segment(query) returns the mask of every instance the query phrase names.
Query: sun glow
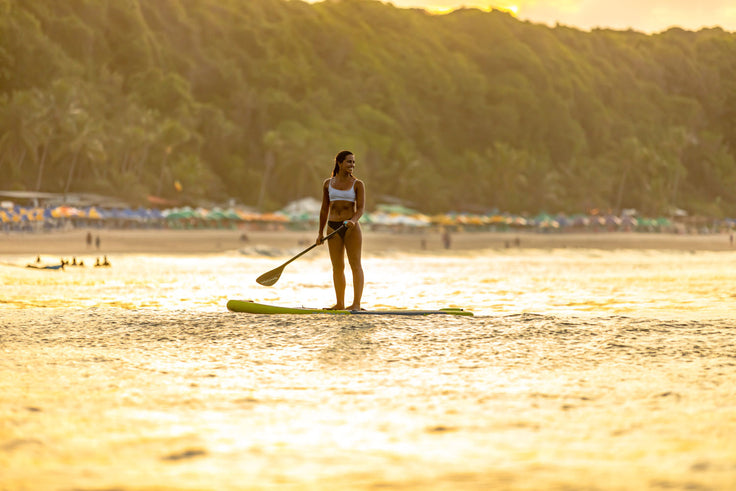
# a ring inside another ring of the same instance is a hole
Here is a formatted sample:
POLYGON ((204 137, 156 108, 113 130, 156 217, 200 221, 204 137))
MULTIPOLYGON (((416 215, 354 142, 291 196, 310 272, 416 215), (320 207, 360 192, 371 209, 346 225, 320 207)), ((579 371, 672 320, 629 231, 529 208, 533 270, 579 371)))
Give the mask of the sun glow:
POLYGON ((436 6, 428 6, 424 9, 430 13, 440 15, 448 13, 454 10, 456 10, 456 7, 436 6))
POLYGON ((429 13, 440 15, 449 13, 462 8, 473 8, 488 12, 494 10, 498 10, 510 13, 515 16, 518 15, 519 6, 514 4, 510 5, 502 4, 492 5, 482 2, 485 4, 465 4, 460 6, 454 5, 455 6, 441 5, 429 5, 422 7, 429 13))
MULTIPOLYGON (((525 21, 553 26, 559 24, 576 27, 584 30, 599 27, 615 29, 633 29, 645 32, 659 32, 676 25, 689 30, 697 30, 704 27, 718 26, 729 31, 736 31, 736 7, 732 6, 733 1, 721 0, 702 0, 696 7, 691 0, 622 0, 618 2, 610 2, 583 0, 374 0, 401 8, 422 9, 434 15, 440 15, 464 8, 477 9, 488 12, 494 9, 508 13, 525 21)), ((302 0, 308 3, 324 2, 329 0, 302 0)))

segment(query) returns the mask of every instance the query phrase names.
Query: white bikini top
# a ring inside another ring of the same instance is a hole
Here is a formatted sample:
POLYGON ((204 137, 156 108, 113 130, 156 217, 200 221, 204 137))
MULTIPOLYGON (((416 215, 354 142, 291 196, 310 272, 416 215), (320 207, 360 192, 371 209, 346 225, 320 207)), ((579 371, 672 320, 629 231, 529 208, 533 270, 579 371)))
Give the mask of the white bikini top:
POLYGON ((355 181, 349 190, 343 190, 337 189, 332 186, 332 180, 331 178, 328 187, 329 197, 330 201, 343 201, 356 202, 355 181))

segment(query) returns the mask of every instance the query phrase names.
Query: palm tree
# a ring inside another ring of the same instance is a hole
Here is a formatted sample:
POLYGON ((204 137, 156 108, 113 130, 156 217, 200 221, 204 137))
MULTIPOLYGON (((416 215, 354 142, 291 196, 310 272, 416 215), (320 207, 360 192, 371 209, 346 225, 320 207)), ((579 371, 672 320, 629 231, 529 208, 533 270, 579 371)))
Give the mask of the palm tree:
POLYGON ((6 160, 10 167, 6 175, 21 175, 23 166, 27 155, 34 145, 34 136, 32 132, 31 118, 34 111, 33 100, 29 92, 24 91, 15 93, 12 97, 3 97, 0 101, 0 130, 3 134, 0 138, 0 167, 6 160))

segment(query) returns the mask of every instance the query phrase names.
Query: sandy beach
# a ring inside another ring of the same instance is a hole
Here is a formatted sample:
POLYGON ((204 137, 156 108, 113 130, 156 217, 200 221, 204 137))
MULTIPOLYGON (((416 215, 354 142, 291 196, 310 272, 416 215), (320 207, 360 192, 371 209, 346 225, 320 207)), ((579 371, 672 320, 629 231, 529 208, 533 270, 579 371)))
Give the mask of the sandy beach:
MULTIPOLYGON (((11 255, 23 254, 34 255, 89 256, 126 253, 185 254, 217 253, 250 248, 268 248, 290 250, 306 247, 314 242, 314 231, 246 231, 247 241, 240 236, 243 232, 236 230, 89 230, 93 235, 100 238, 100 249, 86 244, 87 229, 41 233, 0 233, 0 254, 11 255)), ((609 250, 622 249, 638 249, 698 251, 736 251, 728 234, 699 235, 617 232, 587 233, 483 232, 458 232, 451 235, 451 251, 463 251, 511 248, 544 249, 579 248, 609 250)), ((416 253, 446 252, 439 233, 434 232, 416 233, 398 233, 364 230, 364 254, 392 251, 416 253)))

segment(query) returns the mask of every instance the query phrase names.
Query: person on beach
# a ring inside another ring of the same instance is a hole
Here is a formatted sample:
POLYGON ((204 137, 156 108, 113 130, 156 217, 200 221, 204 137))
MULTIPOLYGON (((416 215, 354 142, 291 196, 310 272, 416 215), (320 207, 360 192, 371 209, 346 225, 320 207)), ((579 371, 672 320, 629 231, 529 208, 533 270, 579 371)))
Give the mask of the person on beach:
POLYGON ((361 262, 362 244, 362 232, 358 222, 364 212, 365 200, 365 184, 353 176, 355 165, 355 157, 352 152, 345 150, 337 154, 332 176, 324 181, 322 187, 322 204, 319 217, 319 228, 316 244, 323 244, 325 235, 323 230, 328 226, 328 233, 338 230, 340 231, 327 242, 333 271, 333 280, 337 303, 330 309, 341 310, 361 310, 361 301, 364 283, 364 276, 361 262), (346 254, 352 271, 354 295, 352 304, 345 309, 344 302, 346 283, 344 269, 344 259, 346 254))

